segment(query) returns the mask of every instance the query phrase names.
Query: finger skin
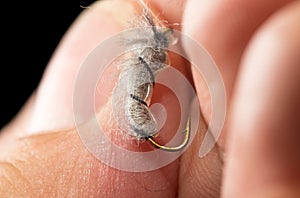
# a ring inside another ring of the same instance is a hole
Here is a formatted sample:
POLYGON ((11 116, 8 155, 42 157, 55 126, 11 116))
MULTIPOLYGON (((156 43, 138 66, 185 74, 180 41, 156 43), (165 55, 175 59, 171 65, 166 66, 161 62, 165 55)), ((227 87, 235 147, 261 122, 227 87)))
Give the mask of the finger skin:
MULTIPOLYGON (((138 0, 130 0, 136 6, 129 6, 125 3, 129 1, 116 0, 112 1, 103 1, 87 7, 77 20, 73 23, 55 51, 47 67, 37 91, 37 97, 28 131, 30 134, 42 131, 46 131, 56 129, 61 129, 74 127, 72 105, 72 100, 74 84, 76 77, 81 65, 90 52, 100 43, 111 36, 124 29, 124 27, 130 19, 134 10, 133 8, 140 4, 138 0)), ((146 1, 146 5, 153 7, 158 10, 163 10, 159 12, 159 18, 165 17, 170 25, 174 22, 180 23, 180 16, 183 9, 184 1, 169 3, 168 9, 165 9, 166 5, 165 1, 146 1), (176 12, 169 7, 176 8, 176 12)))
POLYGON ((300 111, 300 94, 299 90, 300 84, 300 58, 299 54, 300 48, 300 28, 299 24, 300 16, 300 3, 297 1, 290 4, 274 14, 258 32, 251 43, 242 62, 242 69, 238 79, 238 83, 233 102, 233 110, 230 116, 230 132, 226 166, 224 176, 223 198, 246 197, 299 197, 300 193, 300 154, 299 150, 300 138, 300 127, 299 123, 300 111))
MULTIPOLYGON (((230 107, 231 93, 234 85, 239 63, 245 48, 256 29, 274 12, 281 7, 289 2, 281 0, 277 1, 247 1, 231 0, 227 1, 191 0, 186 2, 186 6, 183 18, 183 33, 189 36, 200 44, 206 48, 218 65, 224 81, 226 90, 229 113, 230 107)), ((179 191, 179 196, 184 197, 199 197, 200 194, 203 197, 220 197, 220 188, 222 177, 222 151, 226 152, 225 148, 226 138, 226 124, 218 141, 218 145, 211 151, 209 155, 201 159, 197 155, 203 138, 199 137, 195 139, 190 149, 184 155, 181 161, 182 163, 180 172, 179 191)), ((210 94, 201 76, 192 68, 193 77, 201 108, 204 118, 204 124, 209 122, 211 114, 210 98, 210 94)), ((198 131, 199 136, 203 136, 203 134, 206 130, 198 131)), ((196 54, 187 51, 187 54, 196 54)))
MULTIPOLYGON (((258 27, 274 12, 281 7, 290 1, 284 0, 266 0, 262 1, 258 0, 251 1, 231 0, 224 1, 194 0, 187 1, 183 17, 183 33, 191 37, 205 48, 211 55, 218 66, 223 78, 226 90, 228 104, 230 104, 231 95, 242 54, 249 40, 258 27)), ((210 109, 206 107, 210 105, 209 94, 207 89, 201 83, 201 78, 197 72, 193 70, 194 79, 196 83, 196 88, 199 95, 204 116, 208 123, 211 114, 210 109)))
POLYGON ((167 20, 167 24, 171 27, 175 29, 182 30, 183 23, 182 22, 182 17, 185 10, 185 8, 187 0, 178 0, 174 1, 170 0, 163 1, 159 0, 144 0, 145 2, 149 2, 159 10, 160 10, 160 14, 164 16, 167 20))
POLYGON ((5 161, 0 161, 0 197, 175 197, 176 191, 177 176, 172 172, 178 165, 172 164, 159 170, 143 173, 134 173, 122 171, 109 167, 101 162, 88 152, 81 142, 80 138, 74 129, 69 131, 51 132, 25 138, 18 142, 18 149, 5 161))
POLYGON ((28 129, 28 133, 32 134, 37 132, 69 128, 74 127, 72 101, 74 85, 75 85, 77 73, 79 72, 81 65, 91 51, 103 41, 111 36, 124 29, 124 25, 129 19, 134 10, 134 4, 127 1, 103 1, 101 2, 97 2, 86 8, 74 22, 68 30, 57 47, 48 64, 37 90, 36 99, 28 129))
POLYGON ((205 132, 207 131, 207 127, 205 122, 202 117, 199 124, 200 126, 198 130, 196 138, 193 141, 193 143, 187 150, 181 158, 180 170, 179 177, 179 182, 178 197, 182 198, 189 197, 207 197, 211 198, 216 197, 220 197, 220 191, 222 172, 222 157, 220 151, 218 147, 214 147, 204 158, 200 158, 198 154, 199 153, 199 149, 204 138, 205 132))
MULTIPOLYGON (((62 130, 61 128, 72 127, 73 122, 72 99, 73 84, 80 64, 90 51, 104 39, 112 34, 122 30, 122 22, 126 23, 129 16, 136 9, 137 1, 100 1, 83 13, 70 29, 55 53, 39 86, 34 107, 35 112, 31 122, 34 126, 30 128, 36 135, 22 138, 14 143, 14 150, 6 154, 0 164, 0 197, 27 197, 36 197, 47 196, 61 197, 65 196, 74 197, 176 197, 177 193, 178 173, 178 160, 160 169, 143 173, 132 173, 112 168, 101 162, 86 150, 77 133, 76 129, 62 130)), ((99 119, 108 121, 109 114, 99 114, 99 119)), ((107 152, 107 158, 111 159, 112 154, 107 152)), ((169 99, 167 95, 162 95, 165 101, 169 99)), ((182 64, 182 71, 186 73, 182 64)), ((23 130, 19 130, 21 135, 23 130)))
POLYGON ((22 108, 14 118, 14 119, 9 122, 6 126, 1 129, 0 134, 0 150, 3 152, 0 152, 0 159, 1 159, 5 156, 6 156, 10 149, 13 149, 15 145, 14 145, 15 140, 19 137, 22 132, 25 133, 27 132, 25 131, 28 127, 29 120, 32 113, 32 108, 34 103, 35 97, 35 93, 33 93, 22 108))

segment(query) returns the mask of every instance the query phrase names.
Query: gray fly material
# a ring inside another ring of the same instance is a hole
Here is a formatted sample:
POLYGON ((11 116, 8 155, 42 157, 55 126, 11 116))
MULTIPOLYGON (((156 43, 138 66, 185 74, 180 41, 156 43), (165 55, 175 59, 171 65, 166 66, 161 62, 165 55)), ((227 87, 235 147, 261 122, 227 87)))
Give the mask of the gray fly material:
POLYGON ((158 132, 157 122, 149 109, 149 105, 151 100, 153 90, 155 83, 155 74, 166 65, 168 59, 167 48, 174 40, 171 29, 161 26, 157 26, 151 16, 147 11, 144 11, 142 15, 131 24, 132 29, 131 29, 122 40, 123 45, 133 50, 124 55, 122 60, 118 66, 121 71, 119 77, 116 87, 114 88, 112 100, 113 110, 114 117, 120 129, 130 135, 138 139, 145 139, 156 136, 158 132))

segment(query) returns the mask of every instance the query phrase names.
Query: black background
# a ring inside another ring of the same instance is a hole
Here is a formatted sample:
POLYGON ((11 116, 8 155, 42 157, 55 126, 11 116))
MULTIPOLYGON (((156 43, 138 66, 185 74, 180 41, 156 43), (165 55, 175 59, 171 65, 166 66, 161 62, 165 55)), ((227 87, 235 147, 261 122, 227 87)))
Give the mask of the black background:
POLYGON ((89 6, 94 1, 47 0, 35 2, 29 1, 7 1, 1 5, 2 9, 1 16, 1 77, 0 85, 1 92, 0 129, 13 118, 36 88, 40 81, 46 66, 53 52, 64 34, 78 15, 84 10, 81 6, 89 6))

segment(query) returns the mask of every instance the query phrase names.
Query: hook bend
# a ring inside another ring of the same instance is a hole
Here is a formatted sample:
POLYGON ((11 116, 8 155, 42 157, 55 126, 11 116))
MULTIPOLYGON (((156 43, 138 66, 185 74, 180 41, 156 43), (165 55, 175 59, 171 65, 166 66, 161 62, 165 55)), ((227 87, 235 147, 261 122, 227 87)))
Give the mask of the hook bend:
POLYGON ((185 130, 185 137, 183 141, 180 145, 173 147, 165 146, 158 143, 151 137, 147 137, 147 140, 151 143, 156 147, 159 149, 166 151, 173 152, 179 151, 180 150, 184 148, 187 144, 190 138, 191 118, 190 116, 189 116, 185 130))

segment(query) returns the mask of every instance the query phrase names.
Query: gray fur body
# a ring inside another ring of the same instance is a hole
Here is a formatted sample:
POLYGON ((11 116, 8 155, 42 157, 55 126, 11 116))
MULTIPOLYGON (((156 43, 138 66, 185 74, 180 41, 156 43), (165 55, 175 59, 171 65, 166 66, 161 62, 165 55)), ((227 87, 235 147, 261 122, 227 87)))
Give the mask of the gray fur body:
POLYGON ((121 129, 137 139, 143 139, 155 136, 158 132, 157 122, 150 111, 148 107, 150 103, 155 82, 155 73, 165 66, 168 57, 166 49, 170 45, 172 30, 167 28, 155 26, 154 22, 145 11, 142 16, 143 20, 138 23, 138 28, 131 31, 128 34, 123 40, 124 45, 129 47, 130 49, 135 48, 131 53, 130 57, 123 61, 119 66, 121 70, 118 83, 114 91, 113 98, 113 106, 116 110, 115 115, 116 120, 121 129))

